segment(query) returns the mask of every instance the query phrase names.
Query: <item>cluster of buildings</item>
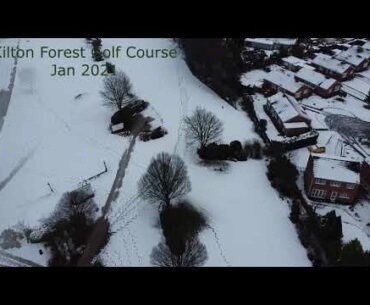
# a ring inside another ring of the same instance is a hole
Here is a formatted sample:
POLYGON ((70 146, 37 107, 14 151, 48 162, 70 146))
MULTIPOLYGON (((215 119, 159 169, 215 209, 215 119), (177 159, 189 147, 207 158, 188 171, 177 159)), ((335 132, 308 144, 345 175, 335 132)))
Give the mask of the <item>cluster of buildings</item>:
MULTIPOLYGON (((264 74, 260 87, 269 96, 264 108, 266 113, 279 133, 286 137, 292 137, 304 134, 312 130, 310 117, 298 101, 315 94, 322 98, 328 98, 349 91, 349 95, 360 94, 350 87, 352 83, 358 87, 360 81, 356 74, 369 68, 370 62, 370 41, 364 41, 363 46, 346 44, 343 48, 333 49, 333 55, 316 52, 313 58, 304 59, 293 56, 282 58, 279 63, 280 67, 264 74)), ((309 158, 304 173, 305 190, 308 197, 314 200, 337 203, 350 204, 356 203, 360 190, 364 189, 370 193, 370 158, 361 161, 328 153, 317 146, 315 150, 311 148, 309 158)), ((284 47, 291 48, 297 41, 293 39, 254 39, 245 39, 246 46, 267 50, 275 50, 284 47)))
POLYGON ((332 97, 340 92, 342 86, 340 81, 353 76, 353 70, 348 64, 338 64, 338 60, 324 57, 326 54, 318 54, 312 61, 308 61, 292 56, 281 59, 281 65, 285 68, 278 71, 272 71, 266 75, 263 81, 263 88, 266 90, 272 90, 284 92, 293 96, 297 99, 305 98, 314 93, 324 98, 332 97))

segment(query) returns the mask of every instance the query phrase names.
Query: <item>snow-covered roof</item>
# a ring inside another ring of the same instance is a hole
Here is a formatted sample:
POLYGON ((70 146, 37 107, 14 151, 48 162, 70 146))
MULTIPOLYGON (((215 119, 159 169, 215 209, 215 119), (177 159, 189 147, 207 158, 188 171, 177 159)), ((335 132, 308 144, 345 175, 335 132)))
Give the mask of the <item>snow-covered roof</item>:
POLYGON ((293 76, 288 73, 286 73, 284 69, 279 71, 272 71, 265 76, 264 79, 286 90, 291 93, 295 94, 297 92, 302 88, 303 84, 296 81, 295 80, 293 76))
POLYGON ((325 89, 327 89, 331 87, 331 86, 337 81, 331 78, 327 78, 322 74, 313 70, 311 70, 306 68, 302 68, 296 73, 296 77, 306 81, 315 86, 319 86, 325 89))
POLYGON ((293 97, 290 97, 280 92, 270 97, 270 101, 271 101, 270 105, 278 115, 283 122, 286 122, 298 116, 300 116, 310 121, 311 120, 309 116, 307 114, 293 97))
POLYGON ((351 66, 343 62, 328 55, 319 53, 312 61, 312 63, 325 68, 331 71, 333 71, 340 74, 346 72, 350 67, 351 66))
POLYGON ((308 69, 315 69, 311 66, 309 66, 307 61, 303 59, 293 56, 290 56, 286 57, 281 59, 281 60, 286 63, 296 66, 300 67, 304 67, 308 69))
POLYGON ((367 50, 370 50, 370 41, 368 41, 361 47, 367 50))
POLYGON ((292 46, 296 44, 297 40, 296 38, 275 38, 273 39, 275 43, 276 44, 288 46, 292 46))
POLYGON ((348 50, 340 52, 339 54, 335 55, 335 58, 339 60, 343 61, 351 65, 356 66, 360 65, 363 61, 367 59, 369 56, 368 52, 365 51, 367 50, 363 50, 363 52, 358 52, 358 47, 352 47, 348 49, 348 50))
POLYGON ((306 124, 308 123, 302 122, 294 122, 292 123, 284 123, 284 127, 287 129, 291 129, 304 128, 308 128, 310 127, 306 124))
POLYGON ((370 84, 368 80, 364 77, 362 77, 358 75, 353 79, 342 83, 343 87, 343 90, 349 94, 356 97, 361 100, 365 100, 367 97, 370 91, 370 84))
POLYGON ((287 56, 289 57, 282 58, 282 61, 295 65, 299 65, 303 63, 305 63, 305 61, 297 57, 293 56, 287 56))
POLYGON ((297 41, 297 39, 295 38, 247 38, 246 37, 245 42, 254 43, 258 43, 268 45, 274 45, 293 46, 297 41))
POLYGON ((326 79, 322 84, 321 82, 320 87, 324 89, 328 89, 336 83, 336 80, 331 78, 328 79, 326 79))
POLYGON ((273 45, 274 43, 274 41, 270 38, 247 38, 246 37, 245 42, 255 43, 259 43, 269 45, 273 45))
POLYGON ((370 166, 370 157, 367 157, 364 161, 370 166))
POLYGON ((327 180, 358 184, 360 181, 360 174, 355 172, 351 170, 347 167, 349 163, 355 162, 346 158, 334 156, 325 155, 321 154, 312 154, 314 163, 313 168, 313 174, 315 178, 323 179, 327 180))

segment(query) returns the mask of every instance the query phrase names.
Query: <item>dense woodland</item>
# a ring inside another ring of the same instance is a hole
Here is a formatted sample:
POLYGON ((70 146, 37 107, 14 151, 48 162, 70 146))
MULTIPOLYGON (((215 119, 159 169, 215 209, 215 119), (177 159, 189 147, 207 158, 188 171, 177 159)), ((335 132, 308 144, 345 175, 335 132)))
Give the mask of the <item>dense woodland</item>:
POLYGON ((240 96, 241 88, 239 80, 239 76, 242 70, 242 63, 240 55, 240 50, 241 46, 238 40, 232 39, 178 39, 177 41, 184 52, 186 61, 192 73, 224 99, 228 101, 230 104, 234 105, 236 99, 240 96))

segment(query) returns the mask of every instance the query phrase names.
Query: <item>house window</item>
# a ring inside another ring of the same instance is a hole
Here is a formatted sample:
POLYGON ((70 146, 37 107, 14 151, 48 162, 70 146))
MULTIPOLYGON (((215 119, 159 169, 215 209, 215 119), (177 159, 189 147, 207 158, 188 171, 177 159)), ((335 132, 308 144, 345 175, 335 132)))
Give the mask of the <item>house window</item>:
POLYGON ((340 182, 332 181, 330 182, 330 186, 335 187, 340 187, 341 185, 341 183, 340 182))
POLYGON ((319 198, 325 198, 326 194, 326 191, 321 189, 312 189, 311 194, 312 197, 319 198))
POLYGON ((331 201, 335 201, 338 195, 338 193, 336 192, 331 192, 330 199, 331 201))
POLYGON ((355 188, 355 184, 347 184, 346 187, 348 189, 353 190, 355 188))
POLYGON ((320 179, 316 178, 318 179, 315 179, 315 183, 321 185, 326 185, 326 180, 320 179))
POLYGON ((346 199, 350 199, 350 196, 346 193, 341 193, 339 196, 339 198, 346 199))

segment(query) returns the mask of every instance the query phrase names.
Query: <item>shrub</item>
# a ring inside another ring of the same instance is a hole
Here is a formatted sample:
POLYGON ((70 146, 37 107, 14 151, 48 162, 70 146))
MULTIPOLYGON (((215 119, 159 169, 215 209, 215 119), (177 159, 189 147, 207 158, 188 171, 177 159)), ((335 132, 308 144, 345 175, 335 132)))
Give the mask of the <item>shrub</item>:
POLYGON ((186 242, 187 241, 193 238, 207 226, 207 221, 206 217, 189 203, 184 201, 175 206, 170 207, 163 210, 160 215, 161 225, 166 243, 173 254, 181 254, 184 250, 186 242))
POLYGON ((93 59, 98 62, 103 60, 103 55, 101 51, 102 42, 100 38, 95 38, 91 40, 92 48, 93 46, 92 55, 93 59))
POLYGON ((327 240, 339 240, 341 239, 343 235, 342 230, 342 224, 341 217, 336 215, 335 211, 334 210, 330 212, 329 212, 325 215, 321 217, 321 230, 320 235, 322 239, 327 240))
POLYGON ((21 241, 24 237, 22 233, 15 230, 11 228, 8 228, 1 232, 0 239, 0 247, 5 250, 13 248, 20 248, 21 246, 21 241))
POLYGON ((109 62, 106 62, 106 65, 107 73, 111 74, 115 74, 116 68, 115 70, 115 65, 109 62))
POLYGON ((254 159, 262 159, 263 152, 262 147, 259 141, 257 140, 253 140, 253 142, 246 141, 244 144, 244 150, 247 157, 254 159))
POLYGON ((265 146, 263 153, 267 156, 272 158, 276 158, 282 156, 284 152, 284 149, 282 144, 277 142, 272 142, 271 145, 265 146))
POLYGON ((50 249, 51 255, 49 262, 49 266, 74 266, 83 253, 88 238, 92 231, 95 221, 98 209, 92 198, 86 197, 86 193, 85 189, 80 189, 75 191, 67 193, 63 195, 55 210, 50 217, 42 221, 45 230, 41 238, 42 242, 50 249), (79 201, 84 198, 89 198, 82 201, 79 201))
POLYGON ((293 223, 297 223, 299 221, 300 211, 300 204, 298 200, 293 200, 293 202, 291 208, 290 219, 293 223))
POLYGON ((211 143, 211 144, 199 148, 197 151, 200 158, 206 160, 227 160, 230 156, 230 148, 229 146, 225 144, 221 144, 211 143))
POLYGON ((256 120, 257 119, 255 110, 254 105, 254 101, 252 97, 250 96, 244 96, 244 97, 241 103, 242 110, 245 111, 252 120, 256 120))
POLYGON ((300 193, 297 187, 296 182, 299 173, 295 166, 284 156, 280 156, 272 159, 268 165, 268 169, 267 176, 270 181, 272 186, 277 189, 282 196, 284 196, 295 199, 298 198, 300 193))
POLYGON ((339 266, 364 266, 366 261, 365 260, 364 252, 361 244, 358 239, 355 239, 344 245, 341 251, 338 263, 339 266))
POLYGON ((243 148, 241 143, 239 142, 241 141, 233 141, 229 143, 230 150, 230 154, 231 158, 233 158, 239 161, 246 161, 247 159, 247 155, 243 148))

